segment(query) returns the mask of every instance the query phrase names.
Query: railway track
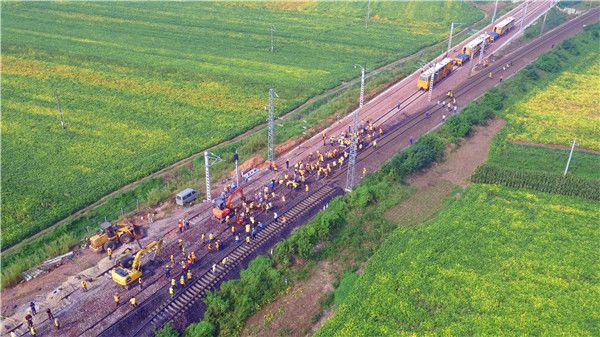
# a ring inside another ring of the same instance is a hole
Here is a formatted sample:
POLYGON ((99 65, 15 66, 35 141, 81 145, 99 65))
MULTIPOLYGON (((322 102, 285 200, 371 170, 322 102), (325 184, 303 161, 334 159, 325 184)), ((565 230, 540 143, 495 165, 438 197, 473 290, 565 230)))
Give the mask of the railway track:
MULTIPOLYGON (((263 245, 286 229, 287 225, 307 214, 319 209, 322 204, 338 194, 342 193, 340 189, 333 187, 335 181, 344 174, 346 170, 337 170, 331 177, 329 184, 324 186, 304 199, 300 200, 280 216, 278 220, 268 224, 266 228, 258 234, 256 239, 250 244, 243 244, 234 248, 228 254, 230 262, 224 266, 219 264, 215 273, 208 271, 204 273, 195 281, 174 297, 161 305, 146 317, 150 317, 142 322, 133 335, 151 335, 153 329, 158 328, 167 321, 177 317, 203 298, 207 291, 213 289, 247 258, 263 245), (285 222, 281 221, 285 217, 290 218, 285 222)), ((385 147, 396 142, 398 138, 428 118, 425 113, 430 111, 430 116, 443 111, 444 107, 430 105, 411 115, 387 129, 385 135, 379 142, 379 148, 369 147, 362 151, 357 158, 357 163, 367 161, 385 147)), ((494 63, 486 68, 486 72, 480 72, 470 78, 467 84, 455 91, 455 97, 460 97, 488 79, 487 75, 489 71, 494 72, 499 70, 506 61, 494 63)), ((504 57, 508 60, 517 59, 529 53, 545 43, 544 39, 539 39, 512 52, 504 57)), ((548 32, 543 35, 558 34, 578 24, 586 18, 592 15, 598 16, 600 10, 595 9, 575 19, 548 32)), ((426 92, 416 91, 401 102, 404 107, 410 105, 426 92)), ((115 336, 110 332, 112 328, 135 312, 135 309, 99 334, 103 336, 115 336)), ((394 112, 395 108, 391 108, 376 120, 378 121, 394 112)), ((192 220, 201 220, 203 214, 199 212, 193 215, 192 220)), ((92 328, 85 330, 81 335, 85 336, 92 328)), ((218 234, 228 232, 226 228, 218 234)))
MULTIPOLYGON (((249 244, 244 242, 233 247, 225 256, 228 260, 227 264, 218 263, 214 272, 210 270, 206 271, 172 298, 158 307, 140 324, 138 328, 127 335, 132 336, 153 336, 154 331, 170 320, 174 319, 183 314, 194 305, 201 301, 205 294, 214 289, 227 278, 229 274, 240 267, 242 263, 250 258, 268 243, 280 237, 282 233, 292 228, 303 220, 315 214, 330 200, 338 195, 343 194, 342 190, 329 185, 325 185, 307 197, 299 200, 275 220, 266 225, 249 244)), ((116 336, 118 331, 114 331, 110 328, 120 324, 114 324, 102 332, 99 336, 116 336)), ((127 321, 129 314, 118 320, 122 322, 127 321)))

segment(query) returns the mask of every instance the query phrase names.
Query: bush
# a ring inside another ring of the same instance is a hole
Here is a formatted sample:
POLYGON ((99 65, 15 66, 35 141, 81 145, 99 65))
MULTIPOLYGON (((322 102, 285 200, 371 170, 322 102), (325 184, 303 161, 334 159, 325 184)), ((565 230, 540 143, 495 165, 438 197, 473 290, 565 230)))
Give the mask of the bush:
POLYGON ((562 70, 562 64, 560 59, 558 55, 553 52, 549 52, 551 53, 546 53, 539 57, 537 61, 534 64, 540 69, 552 73, 556 73, 562 70))
POLYGON ((526 77, 527 78, 534 81, 539 79, 539 75, 537 71, 535 66, 530 64, 524 68, 524 72, 526 77))
POLYGON ((207 307, 203 320, 189 326, 186 330, 186 336, 208 336, 217 334, 221 336, 237 336, 244 321, 262 305, 276 296, 285 286, 282 272, 273 267, 270 259, 264 256, 259 256, 250 262, 247 268, 240 273, 240 279, 228 281, 222 284, 219 290, 209 293, 204 301, 207 307))
POLYGON ((215 335, 216 329, 214 325, 210 322, 204 320, 196 324, 193 324, 188 327, 185 332, 185 337, 211 337, 215 335))
POLYGON ((160 329, 155 332, 155 337, 179 337, 179 334, 173 328, 171 322, 169 322, 166 324, 160 329))
POLYGON ((564 40, 561 44, 561 48, 565 50, 574 55, 579 55, 579 51, 576 44, 572 42, 571 38, 566 40, 564 40))

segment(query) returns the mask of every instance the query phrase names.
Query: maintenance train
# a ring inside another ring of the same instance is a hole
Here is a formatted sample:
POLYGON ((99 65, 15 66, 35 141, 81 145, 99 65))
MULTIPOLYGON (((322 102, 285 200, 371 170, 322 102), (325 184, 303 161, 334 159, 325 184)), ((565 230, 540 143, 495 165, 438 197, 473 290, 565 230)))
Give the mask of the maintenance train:
POLYGON ((480 52, 485 44, 492 43, 507 33, 514 27, 515 21, 514 17, 510 16, 497 23, 491 32, 485 33, 478 36, 476 38, 464 45, 460 53, 453 58, 448 57, 437 63, 434 66, 427 69, 420 75, 417 85, 419 90, 428 90, 433 76, 433 85, 446 77, 451 73, 455 66, 460 66, 472 59, 480 52))

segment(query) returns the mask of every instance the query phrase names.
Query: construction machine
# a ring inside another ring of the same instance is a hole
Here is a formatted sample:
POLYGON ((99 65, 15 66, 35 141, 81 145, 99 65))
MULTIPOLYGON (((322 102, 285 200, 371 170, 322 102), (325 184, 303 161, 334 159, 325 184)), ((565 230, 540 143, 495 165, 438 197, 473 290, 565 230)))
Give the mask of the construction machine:
POLYGON ((229 195, 226 200, 224 196, 215 199, 214 203, 213 214, 217 219, 221 220, 223 219, 232 213, 233 209, 232 203, 235 197, 239 195, 241 200, 245 199, 244 198, 243 190, 242 188, 238 188, 229 195))
POLYGON ((100 229, 97 234, 96 234, 89 238, 90 249, 96 252, 106 251, 109 247, 112 251, 120 244, 126 244, 141 237, 141 229, 137 226, 126 223, 115 225, 109 222, 100 223, 100 229))
POLYGON ((139 279, 143 273, 141 267, 142 257, 149 252, 155 249, 154 255, 152 260, 154 260, 159 253, 163 243, 163 239, 160 239, 152 242, 140 250, 134 255, 129 254, 124 258, 119 260, 120 265, 113 269, 111 273, 112 274, 112 278, 118 285, 128 286, 139 279))

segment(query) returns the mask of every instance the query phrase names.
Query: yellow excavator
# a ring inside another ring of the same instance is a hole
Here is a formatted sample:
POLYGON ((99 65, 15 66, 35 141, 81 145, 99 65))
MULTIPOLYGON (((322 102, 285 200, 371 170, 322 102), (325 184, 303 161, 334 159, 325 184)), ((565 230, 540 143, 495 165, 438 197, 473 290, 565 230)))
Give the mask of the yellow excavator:
POLYGON ((127 255, 118 261, 119 266, 112 270, 112 278, 118 285, 128 286, 139 279, 142 275, 141 264, 142 257, 149 252, 155 249, 153 260, 160 252, 163 243, 163 239, 152 242, 137 252, 134 256, 130 254, 127 255))

